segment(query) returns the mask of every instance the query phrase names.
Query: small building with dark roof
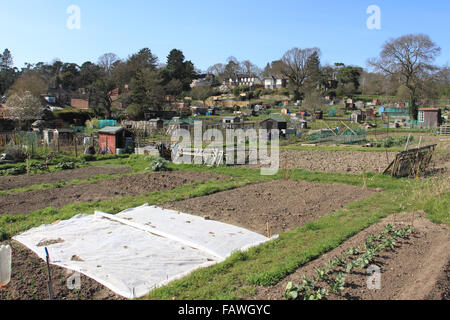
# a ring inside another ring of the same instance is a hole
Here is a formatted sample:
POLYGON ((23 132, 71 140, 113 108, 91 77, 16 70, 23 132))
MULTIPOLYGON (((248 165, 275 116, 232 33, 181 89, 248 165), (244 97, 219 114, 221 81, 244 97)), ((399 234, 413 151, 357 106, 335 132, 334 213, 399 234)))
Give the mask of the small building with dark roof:
POLYGON ((275 117, 271 117, 261 122, 260 125, 261 129, 272 130, 274 129, 283 130, 287 129, 287 121, 281 118, 275 117))
POLYGON ((132 143, 133 138, 132 133, 128 130, 122 127, 106 127, 98 131, 99 135, 100 153, 107 154, 116 154, 118 149, 126 149, 129 145, 131 140, 132 143))
POLYGON ((438 127, 442 124, 442 120, 441 109, 439 108, 421 108, 420 110, 419 108, 418 119, 419 125, 423 127, 429 128, 433 128, 438 127))

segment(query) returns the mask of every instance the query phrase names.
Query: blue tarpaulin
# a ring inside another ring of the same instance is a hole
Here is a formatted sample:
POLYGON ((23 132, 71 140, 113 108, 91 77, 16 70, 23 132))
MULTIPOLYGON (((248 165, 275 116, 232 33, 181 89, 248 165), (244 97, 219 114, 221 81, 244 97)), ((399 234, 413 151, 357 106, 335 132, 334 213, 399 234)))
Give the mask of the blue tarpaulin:
POLYGON ((113 127, 117 125, 117 121, 115 120, 99 120, 99 128, 102 129, 105 127, 113 127))

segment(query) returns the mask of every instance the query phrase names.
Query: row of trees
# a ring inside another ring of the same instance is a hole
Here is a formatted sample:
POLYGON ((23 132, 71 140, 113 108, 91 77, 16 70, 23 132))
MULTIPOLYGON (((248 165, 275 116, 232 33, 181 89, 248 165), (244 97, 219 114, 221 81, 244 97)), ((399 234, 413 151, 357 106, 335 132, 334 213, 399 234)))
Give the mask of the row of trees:
POLYGON ((261 69, 250 61, 248 60, 240 61, 232 56, 228 58, 226 63, 219 63, 212 66, 207 69, 207 73, 213 74, 216 78, 216 85, 220 84, 225 80, 233 77, 238 74, 242 74, 246 75, 251 76, 261 77, 262 73, 261 69))
MULTIPOLYGON (((119 87, 124 93, 121 101, 127 108, 128 113, 133 117, 141 118, 148 109, 161 109, 165 95, 179 95, 184 91, 190 90, 190 83, 198 76, 192 61, 186 61, 182 51, 173 49, 168 56, 166 64, 160 64, 157 56, 152 53, 150 49, 145 48, 125 59, 121 59, 113 53, 107 53, 100 57, 97 63, 85 62, 80 66, 74 63, 65 63, 57 59, 50 64, 44 63, 28 64, 20 71, 14 67, 11 54, 8 49, 0 57, 0 87, 2 95, 7 94, 10 99, 8 104, 12 105, 20 97, 28 93, 39 99, 40 94, 55 90, 73 93, 79 92, 80 87, 89 96, 90 104, 96 114, 111 117, 113 112, 111 91, 119 87), (127 85, 130 91, 124 90, 127 85)), ((62 103, 68 104, 68 100, 62 103)))
POLYGON ((434 65, 435 58, 440 54, 440 48, 426 35, 420 34, 405 36, 387 41, 384 45, 379 57, 368 60, 369 72, 358 66, 347 66, 341 63, 330 65, 322 65, 320 48, 294 48, 286 52, 281 59, 271 62, 262 70, 249 60, 239 61, 233 57, 228 58, 225 64, 219 63, 208 68, 207 72, 216 76, 210 86, 195 89, 191 92, 190 84, 200 73, 180 50, 175 49, 170 52, 165 63, 161 64, 157 56, 153 54, 149 48, 145 48, 125 59, 121 59, 113 53, 108 53, 100 57, 97 63, 86 62, 81 65, 56 60, 51 63, 26 64, 21 71, 14 67, 11 53, 6 49, 0 56, 0 94, 19 95, 29 92, 35 97, 49 89, 62 89, 73 92, 83 87, 89 95, 90 103, 96 114, 111 117, 113 110, 113 103, 110 92, 114 89, 129 86, 130 91, 126 90, 121 102, 127 107, 128 114, 136 118, 141 118, 147 110, 161 109, 166 95, 180 96, 184 93, 204 102, 209 96, 217 93, 217 89, 223 81, 238 74, 262 77, 273 75, 283 76, 289 79, 289 90, 297 101, 326 94, 339 96, 357 93, 398 95, 410 102, 412 115, 417 118, 417 103, 420 98, 450 95, 450 75, 449 68, 440 68, 434 65))
POLYGON ((218 64, 210 67, 208 71, 222 77, 227 77, 238 72, 247 72, 252 75, 269 76, 274 75, 286 77, 289 81, 289 87, 296 100, 302 100, 306 97, 318 97, 317 91, 326 91, 328 95, 349 95, 357 93, 383 95, 393 95, 409 102, 411 115, 417 120, 418 106, 418 100, 424 98, 450 97, 450 72, 448 67, 438 67, 434 63, 441 50, 438 45, 431 40, 429 36, 422 34, 410 34, 385 42, 379 57, 369 59, 367 63, 370 72, 358 66, 347 66, 342 63, 337 63, 332 66, 328 65, 322 65, 320 60, 321 52, 319 48, 294 48, 286 52, 281 59, 270 63, 261 71, 249 61, 240 63, 233 57, 229 58, 226 65, 218 64))
POLYGON ((2 97, 9 88, 15 81, 17 77, 18 71, 13 65, 13 59, 11 53, 8 49, 5 49, 3 53, 0 56, 0 94, 2 97))

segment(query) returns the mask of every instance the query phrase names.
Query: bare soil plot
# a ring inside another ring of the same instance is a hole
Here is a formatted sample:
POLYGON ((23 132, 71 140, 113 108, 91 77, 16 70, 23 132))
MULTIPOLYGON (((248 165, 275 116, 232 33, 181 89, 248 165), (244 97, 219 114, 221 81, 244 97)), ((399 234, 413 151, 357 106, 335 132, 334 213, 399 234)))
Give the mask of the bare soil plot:
MULTIPOLYGON (((48 276, 46 263, 31 251, 13 240, 12 245, 12 271, 11 282, 6 286, 0 290, 0 300, 45 300, 49 299, 48 288, 48 276)), ((52 286, 54 294, 54 299, 59 300, 123 300, 123 298, 117 295, 105 287, 93 280, 81 274, 80 290, 68 290, 67 281, 74 273, 70 271, 56 266, 51 266, 52 286)))
POLYGON ((444 225, 437 225, 424 218, 409 214, 396 217, 392 216, 354 236, 339 247, 302 267, 275 286, 257 288, 258 294, 251 299, 274 300, 282 300, 288 282, 300 283, 303 274, 310 278, 316 275, 315 269, 324 268, 326 263, 336 257, 342 256, 349 248, 363 245, 369 234, 379 234, 385 226, 390 223, 402 228, 411 225, 415 227, 410 239, 397 241, 395 251, 389 250, 385 251, 375 259, 375 264, 381 268, 381 290, 369 290, 367 286, 368 275, 360 271, 352 271, 347 278, 344 291, 340 294, 329 295, 329 300, 400 300, 436 300, 449 299, 450 295, 450 228, 444 225))
POLYGON ((60 208, 68 204, 88 202, 103 201, 125 196, 134 196, 155 191, 170 190, 184 185, 211 180, 219 180, 223 178, 222 176, 207 173, 177 171, 173 172, 153 173, 140 174, 113 179, 105 180, 96 183, 75 185, 71 185, 60 188, 48 190, 39 190, 18 194, 0 196, 0 214, 24 214, 49 207, 60 208))
MULTIPOLYGON (((311 171, 338 173, 360 174, 364 172, 382 173, 395 158, 398 152, 372 152, 350 151, 335 151, 313 150, 280 150, 280 169, 301 169, 311 171)), ((449 168, 449 160, 447 154, 435 153, 432 161, 431 168, 440 169, 449 168)), ((260 166, 247 166, 254 168, 260 166)))
POLYGON ((369 172, 378 173, 380 169, 382 173, 395 157, 396 153, 369 152, 349 151, 334 151, 312 150, 280 150, 280 168, 285 169, 294 169, 296 168, 311 171, 358 174, 365 172, 369 172))
POLYGON ((78 168, 71 170, 65 170, 44 174, 12 176, 0 176, 0 190, 8 190, 18 188, 28 187, 33 185, 46 184, 51 184, 63 181, 69 181, 77 179, 82 180, 92 177, 105 174, 110 175, 126 173, 131 172, 131 168, 127 166, 87 166, 89 167, 78 168))
MULTIPOLYGON (((437 150, 446 150, 450 149, 450 138, 447 136, 438 135, 427 133, 414 132, 416 133, 411 133, 411 137, 414 138, 410 145, 411 148, 417 148, 420 142, 421 146, 433 144, 437 144, 437 150)), ((383 139, 388 136, 392 137, 409 136, 410 133, 404 132, 390 132, 387 136, 385 131, 378 131, 376 135, 378 139, 383 139)))
POLYGON ((267 223, 269 223, 271 234, 278 234, 290 230, 344 207, 349 203, 371 196, 375 191, 347 185, 314 183, 302 181, 292 181, 282 180, 250 185, 236 189, 206 196, 162 205, 168 209, 177 210, 186 213, 203 216, 207 218, 239 226, 262 234, 267 235, 267 223))

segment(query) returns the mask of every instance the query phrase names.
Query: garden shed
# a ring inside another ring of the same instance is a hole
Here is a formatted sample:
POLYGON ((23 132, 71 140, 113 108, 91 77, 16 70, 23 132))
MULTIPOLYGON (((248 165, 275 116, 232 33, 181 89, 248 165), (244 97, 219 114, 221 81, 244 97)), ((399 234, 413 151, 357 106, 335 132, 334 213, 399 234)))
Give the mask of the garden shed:
POLYGON ((223 118, 222 122, 224 127, 227 128, 233 129, 235 126, 240 124, 241 122, 241 121, 240 117, 234 116, 227 116, 223 118))
POLYGON ((274 129, 283 130, 287 129, 287 121, 283 119, 274 117, 262 121, 260 125, 261 129, 271 130, 274 129))
POLYGON ((44 143, 48 146, 66 145, 70 145, 74 143, 75 134, 73 130, 71 129, 44 129, 43 132, 43 137, 44 143))
POLYGON ((319 110, 321 111, 315 111, 314 114, 316 118, 317 119, 321 120, 323 119, 323 115, 324 115, 323 111, 319 110))
POLYGON ((123 153, 124 149, 133 148, 133 137, 131 132, 122 127, 106 127, 98 131, 99 135, 100 153, 107 154, 114 154, 123 153))
POLYGON ((164 121, 162 119, 158 118, 157 119, 153 119, 149 120, 149 124, 151 129, 155 130, 159 130, 163 129, 164 125, 164 121))
POLYGON ((429 128, 438 127, 442 124, 441 112, 441 108, 421 108, 418 115, 419 125, 429 128))

